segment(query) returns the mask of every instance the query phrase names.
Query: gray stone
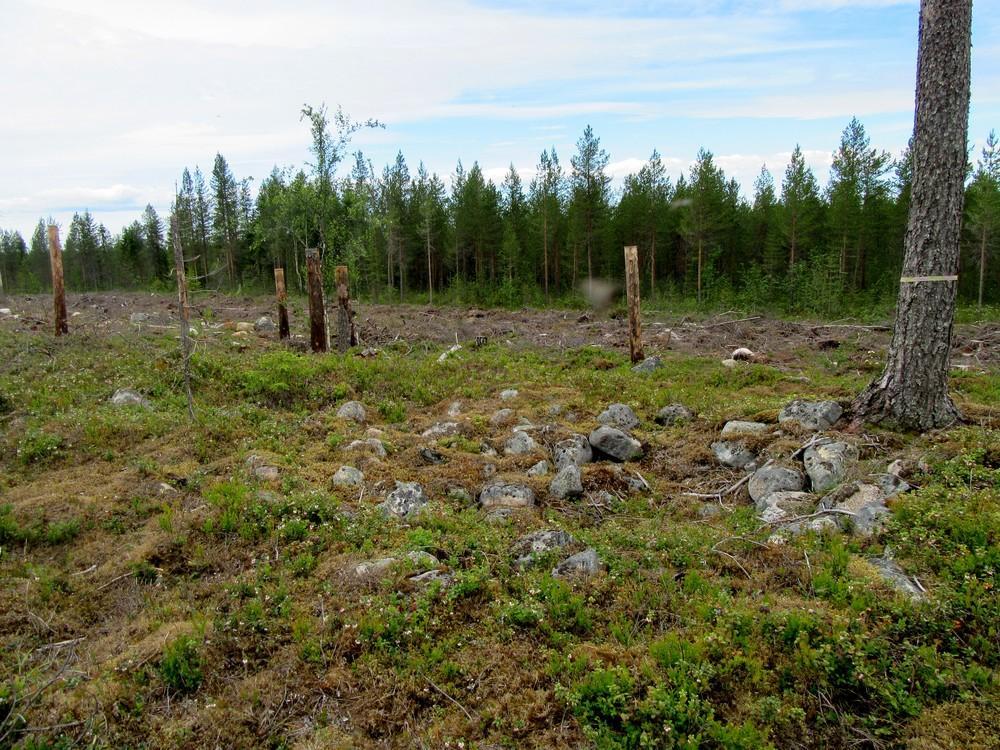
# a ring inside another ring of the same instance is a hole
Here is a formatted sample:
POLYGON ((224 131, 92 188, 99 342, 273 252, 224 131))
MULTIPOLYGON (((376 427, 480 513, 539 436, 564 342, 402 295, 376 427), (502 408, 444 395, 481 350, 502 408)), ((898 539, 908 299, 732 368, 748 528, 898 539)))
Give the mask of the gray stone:
POLYGON ((553 417, 558 416, 563 413, 564 409, 563 405, 556 403, 557 404, 552 404, 548 407, 547 412, 548 415, 553 417))
POLYGON ((513 546, 513 551, 516 556, 515 567, 522 568, 528 567, 540 557, 553 550, 560 549, 575 543, 575 539, 567 532, 560 530, 543 530, 523 536, 517 540, 513 546))
POLYGON ((852 491, 836 503, 832 508, 854 514, 850 516, 845 515, 841 516, 841 525, 851 528, 854 534, 863 537, 868 537, 880 530, 887 520, 890 512, 885 503, 885 496, 880 486, 869 484, 851 484, 852 491))
POLYGON ((744 443, 737 441, 718 441, 711 444, 711 448, 717 459, 722 465, 732 468, 743 468, 752 463, 756 460, 756 456, 744 443))
POLYGON ((572 555, 557 565, 552 571, 552 576, 561 578, 576 577, 591 577, 600 572, 604 566, 597 553, 593 548, 588 548, 582 552, 572 555))
POLYGON ((697 510, 697 515, 699 519, 706 520, 715 518, 721 515, 722 510, 716 503, 705 502, 700 504, 697 510))
POLYGON ((910 576, 906 574, 896 561, 887 555, 881 557, 870 558, 869 562, 879 574, 894 590, 912 600, 921 600, 925 598, 925 593, 910 576))
POLYGON ((590 443, 585 435, 575 434, 568 438, 556 442, 553 448, 553 458, 556 468, 560 469, 569 464, 574 464, 581 466, 593 460, 593 451, 590 443))
POLYGON ((497 482, 486 485, 481 492, 479 498, 480 505, 487 513, 503 509, 516 509, 533 507, 535 503, 535 495, 531 488, 521 484, 497 482))
POLYGON ((816 497, 809 493, 793 491, 779 491, 771 494, 754 503, 764 523, 772 523, 803 515, 807 515, 815 511, 817 504, 816 497))
POLYGON ((912 489, 911 485, 895 473, 876 474, 876 480, 880 489, 881 489, 887 498, 908 492, 912 489))
POLYGON ((602 412, 597 417, 597 421, 602 424, 623 430, 630 431, 639 425, 639 420, 632 408, 625 404, 619 403, 615 403, 610 405, 602 412))
POLYGON ((496 474, 497 469, 494 464, 485 464, 482 469, 482 474, 484 478, 488 478, 496 474))
POLYGON ((336 415, 338 418, 351 420, 360 423, 364 423, 366 419, 366 411, 363 405, 357 401, 347 401, 338 408, 336 415))
POLYGON ((153 315, 149 313, 141 312, 134 312, 130 314, 130 323, 137 324, 148 322, 153 319, 153 315))
POLYGON ((389 571, 398 560, 393 557, 386 557, 362 562, 354 566, 353 572, 356 577, 362 579, 369 579, 381 576, 389 571))
POLYGON ((245 463, 252 476, 260 481, 273 482, 277 482, 280 477, 280 473, 277 467, 268 464, 264 458, 255 454, 251 454, 247 458, 245 463))
POLYGON ((804 429, 812 431, 823 431, 828 429, 840 419, 844 411, 836 401, 824 401, 812 402, 801 400, 797 400, 788 404, 779 412, 778 419, 779 423, 790 422, 796 422, 804 429))
POLYGON ((421 485, 415 482, 403 482, 397 481, 395 489, 387 495, 386 499, 380 506, 386 515, 391 515, 401 518, 407 518, 419 512, 429 501, 421 485))
POLYGON ((447 459, 442 453, 432 448, 425 446, 419 446, 418 454, 423 462, 430 465, 435 465, 445 463, 447 459))
POLYGON ((354 467, 344 465, 334 475, 331 481, 333 486, 342 487, 358 487, 362 485, 364 481, 364 475, 360 470, 354 467))
POLYGON ((593 449, 614 460, 620 462, 636 459, 642 455, 642 446, 640 442, 619 429, 603 425, 590 433, 589 441, 593 449))
POLYGON ((844 480, 848 473, 849 463, 857 457, 856 449, 848 443, 831 441, 816 444, 807 448, 803 455, 803 462, 814 492, 820 493, 831 489, 844 480))
POLYGON ((111 404, 118 407, 125 406, 137 406, 146 409, 152 408, 150 402, 138 392, 132 389, 127 388, 123 388, 115 391, 109 400, 111 404))
POLYGON ((726 439, 730 437, 744 435, 758 435, 767 433, 770 428, 767 424, 756 422, 733 420, 727 422, 723 427, 719 437, 726 439))
POLYGON ((433 569, 409 577, 408 580, 414 584, 426 586, 435 583, 440 583, 442 587, 450 586, 454 581, 454 574, 437 569, 433 569))
POLYGON ((547 476, 550 470, 550 463, 546 460, 541 460, 526 471, 527 475, 532 476, 547 476))
POLYGON ((655 419, 656 423, 667 426, 670 425, 679 424, 693 420, 695 416, 694 412, 690 409, 683 405, 674 403, 663 407, 657 414, 655 419))
POLYGON ((522 455, 530 453, 534 451, 539 447, 531 436, 525 432, 515 432, 512 437, 507 440, 504 445, 504 451, 505 455, 522 455))
POLYGON ((749 480, 748 487, 749 494, 754 501, 760 500, 773 493, 783 491, 801 491, 805 485, 805 476, 799 470, 772 465, 759 468, 749 480))
POLYGON ((663 362, 658 356, 651 356, 646 358, 641 362, 632 367, 632 371, 638 373, 649 373, 654 371, 663 367, 663 362))
POLYGON ((459 486, 456 486, 449 488, 447 494, 450 499, 456 500, 467 504, 471 504, 473 500, 471 493, 463 487, 459 486))
POLYGON ((514 389, 505 389, 498 395, 502 401, 506 401, 515 399, 519 394, 518 390, 514 389))
POLYGON ((423 550, 418 550, 407 553, 406 557, 418 572, 436 568, 440 565, 440 561, 433 555, 423 550))
POLYGON ((515 412, 509 408, 501 408, 492 415, 490 419, 490 424, 495 427, 509 424, 515 420, 515 412))
POLYGON ((346 446, 346 450, 351 451, 365 451, 373 453, 376 457, 383 458, 387 456, 387 452, 381 440, 373 437, 353 441, 346 446))
POLYGON ((459 424, 453 421, 446 421, 444 422, 438 422, 422 432, 421 436, 425 438, 434 439, 442 437, 454 435, 459 432, 459 424))
POLYGON ((273 333, 278 329, 269 316, 261 316, 254 324, 254 330, 259 333, 273 333))
POLYGON ((576 464, 569 464, 558 471, 549 486, 549 491, 555 498, 564 499, 578 497, 583 494, 583 490, 580 469, 576 464))
POLYGON ((451 417, 458 417, 462 412, 462 405, 460 401, 453 401, 449 406, 447 410, 447 415, 451 417))
POLYGON ((479 447, 480 453, 484 456, 490 457, 494 457, 498 455, 496 450, 486 442, 482 442, 479 447))

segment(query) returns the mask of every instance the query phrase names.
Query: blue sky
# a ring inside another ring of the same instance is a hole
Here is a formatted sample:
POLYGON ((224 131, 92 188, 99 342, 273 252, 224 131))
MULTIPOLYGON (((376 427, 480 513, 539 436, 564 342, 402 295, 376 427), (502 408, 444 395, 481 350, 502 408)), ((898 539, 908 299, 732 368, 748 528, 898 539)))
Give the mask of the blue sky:
MULTIPOLYGON (((66 227, 73 212, 88 209, 114 232, 137 216, 148 201, 165 215, 183 166, 209 168, 217 150, 225 154, 237 176, 263 179, 273 166, 301 165, 307 158, 308 127, 298 119, 302 103, 341 105, 356 118, 378 117, 388 128, 359 134, 355 142, 380 167, 401 149, 414 171, 419 161, 447 177, 460 157, 467 166, 475 160, 498 181, 512 162, 528 182, 540 150, 554 145, 566 167, 582 129, 590 123, 611 156, 611 172, 618 181, 658 148, 674 177, 687 169, 701 146, 748 190, 764 162, 779 181, 791 150, 798 142, 824 185, 832 152, 848 119, 859 116, 876 146, 897 154, 906 144, 912 128, 918 2, 914 0, 690 0, 686 2, 500 2, 372 0, 363 4, 309 0, 298 2, 158 0, 0 0, 0 103, 0 227, 29 233, 40 216, 52 214, 66 227)), ((981 0, 974 5, 973 86, 969 133, 977 151, 991 128, 1000 129, 1000 3, 981 0)))

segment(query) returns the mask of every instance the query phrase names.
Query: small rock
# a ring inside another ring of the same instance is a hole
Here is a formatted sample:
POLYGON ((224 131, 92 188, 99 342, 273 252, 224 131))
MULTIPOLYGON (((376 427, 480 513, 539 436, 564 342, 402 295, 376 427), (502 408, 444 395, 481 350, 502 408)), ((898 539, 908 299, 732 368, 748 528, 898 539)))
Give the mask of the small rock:
POLYGON ((778 419, 779 423, 790 422, 797 422, 802 428, 812 431, 823 431, 828 429, 839 420, 844 411, 836 401, 826 401, 810 402, 802 400, 796 400, 787 405, 779 412, 778 419))
POLYGON ((422 433, 422 437, 433 439, 457 434, 459 431, 459 427, 458 423, 451 421, 437 423, 427 429, 422 433))
POLYGON ((380 506, 386 515, 391 515, 401 518, 406 518, 420 511, 429 501, 421 485, 416 482, 406 482, 396 481, 396 488, 387 495, 386 499, 380 506))
POLYGON ((912 489, 911 485, 903 479, 898 474, 890 473, 876 475, 876 482, 887 498, 908 492, 912 489))
POLYGON ((663 367, 663 362, 658 356, 651 356, 646 358, 641 362, 632 367, 632 371, 638 373, 649 373, 654 371, 663 367))
POLYGON ((837 510, 846 511, 853 514, 852 516, 842 516, 841 525, 849 527, 857 535, 863 537, 873 536, 886 522, 890 512, 885 503, 885 496, 879 486, 868 484, 854 484, 854 492, 833 506, 837 510))
POLYGON ((756 456, 744 443, 736 441, 718 441, 711 444, 711 448, 718 461, 725 466, 732 468, 744 468, 751 464, 756 460, 756 456))
POLYGON ((152 408, 150 402, 143 396, 133 389, 124 388, 116 390, 109 400, 112 405, 120 407, 123 406, 138 406, 144 409, 152 408))
POLYGON ((721 364, 725 367, 729 369, 735 368, 738 364, 737 360, 728 358, 721 360, 721 364))
POLYGON ((364 474, 358 469, 354 467, 345 465, 336 471, 331 480, 332 485, 338 487, 360 487, 364 481, 364 474))
POLYGON ((139 324, 149 322, 153 317, 151 314, 143 312, 134 312, 129 316, 130 323, 135 324, 139 324))
POLYGON ((749 494, 754 501, 761 500, 772 493, 784 491, 801 491, 805 485, 805 477, 799 470, 773 465, 759 468, 749 480, 748 487, 749 494))
POLYGON ((556 403, 557 404, 552 404, 548 407, 547 412, 548 415, 553 417, 558 416, 564 411, 563 405, 556 403))
POLYGON ((447 495, 449 498, 466 504, 471 504, 473 500, 472 495, 464 487, 458 486, 454 486, 448 489, 447 495))
POLYGON ((368 579, 380 576, 388 571, 398 560, 393 557, 387 557, 358 563, 354 568, 353 572, 356 577, 362 579, 368 579))
POLYGON ((753 351, 745 347, 740 347, 733 351, 731 355, 730 354, 731 359, 738 361, 752 361, 756 355, 753 351))
POLYGON ((526 471, 527 475, 532 476, 546 476, 550 470, 550 463, 546 460, 541 460, 526 471))
POLYGON ((437 569, 433 569, 425 572, 410 576, 408 580, 412 583, 419 585, 429 585, 433 583, 439 583, 444 587, 450 586, 454 580, 454 574, 437 569))
POLYGON ((513 546, 513 553, 519 556, 515 559, 515 566, 522 568, 529 566, 539 557, 553 550, 560 549, 575 543, 575 539, 567 532, 560 530, 544 530, 531 533, 519 538, 513 546))
POLYGON ((857 453, 856 449, 847 443, 830 441, 816 444, 807 448, 803 455, 803 462, 814 492, 820 493, 831 489, 844 480, 847 475, 850 461, 856 459, 857 453))
POLYGON ((444 455, 438 451, 425 446, 421 446, 418 453, 420 457, 426 464, 435 465, 444 463, 446 459, 444 455))
POLYGON ((556 442, 553 448, 553 458, 556 468, 560 469, 571 463, 581 466, 592 461, 593 451, 587 436, 575 434, 570 437, 556 442))
POLYGON ((496 450, 486 442, 482 442, 479 447, 480 453, 484 456, 490 457, 494 457, 498 455, 496 450))
POLYGON ((485 464, 482 469, 482 476, 485 478, 489 478, 495 475, 497 471, 496 465, 492 464, 485 464))
POLYGON ((509 408, 501 408, 492 415, 490 419, 490 424, 495 427, 502 426, 509 424, 515 420, 515 412, 509 408))
POLYGON ((592 547, 571 556, 563 561, 552 570, 553 577, 591 577, 600 572, 604 567, 596 551, 592 547))
POLYGON ((172 494, 176 491, 174 487, 170 484, 165 482, 161 482, 157 484, 157 493, 160 495, 165 495, 172 494))
POLYGON ((617 428, 622 430, 629 431, 638 426, 640 422, 633 410, 628 405, 620 403, 613 403, 597 416, 597 421, 602 424, 617 428))
POLYGON ((447 415, 451 417, 458 417, 462 412, 462 405, 460 401, 453 401, 449 406, 447 410, 447 415))
POLYGON ((912 600, 921 600, 925 598, 925 594, 912 578, 890 557, 883 555, 882 557, 872 558, 868 560, 882 578, 896 591, 912 600))
POLYGON ((506 401, 511 400, 517 398, 519 394, 518 390, 514 389, 505 389, 498 395, 502 401, 506 401))
POLYGON ((255 331, 259 333, 273 333, 278 329, 269 316, 261 316, 253 325, 255 331))
POLYGON ((387 456, 387 452, 382 441, 373 437, 353 441, 346 446, 346 450, 351 451, 367 451, 372 453, 379 458, 383 458, 387 456))
POLYGON ((7 316, 11 315, 11 309, 9 308, 0 308, 0 315, 7 316))
POLYGON ((657 414, 655 418, 656 423, 663 425, 670 425, 679 424, 693 420, 695 416, 694 412, 690 409, 683 405, 674 403, 663 407, 657 414))
POLYGON ((511 509, 527 508, 535 506, 535 495, 530 487, 514 483, 492 483, 484 487, 481 492, 479 498, 480 505, 485 511, 490 512, 506 508, 511 509))
POLYGON ((583 489, 580 470, 576 464, 569 464, 557 472, 549 486, 549 491, 555 498, 564 499, 578 497, 583 494, 583 489))
POLYGON ((722 514, 721 508, 716 503, 705 502, 698 507, 697 514, 698 518, 704 520, 715 518, 722 514))
POLYGON ((771 426, 763 423, 747 421, 731 420, 724 425, 719 436, 724 439, 735 436, 744 435, 758 435, 767 433, 771 426))
POLYGON ((266 465, 260 465, 255 467, 252 471, 255 478, 261 481, 272 482, 277 482, 280 478, 280 473, 277 467, 266 465))
POLYGON ((640 442, 619 429, 603 425, 590 433, 589 441, 593 449, 614 460, 620 462, 636 459, 642 455, 642 446, 640 442))
POLYGON ((809 493, 794 491, 779 491, 771 494, 754 503, 764 523, 773 523, 797 516, 807 515, 815 511, 817 503, 815 496, 809 493))
POLYGON ((418 572, 429 570, 440 566, 440 561, 433 555, 423 550, 417 550, 407 553, 406 557, 411 562, 418 572))
POLYGON ((338 408, 336 415, 338 418, 351 420, 360 424, 366 422, 366 411, 363 405, 357 401, 347 401, 338 408))
POLYGON ((235 327, 237 332, 246 334, 254 331, 254 324, 246 321, 240 321, 242 322, 237 322, 235 327))
POLYGON ((504 451, 505 455, 522 455, 530 453, 537 449, 538 445, 530 435, 525 432, 515 432, 513 436, 506 441, 504 445, 504 451))

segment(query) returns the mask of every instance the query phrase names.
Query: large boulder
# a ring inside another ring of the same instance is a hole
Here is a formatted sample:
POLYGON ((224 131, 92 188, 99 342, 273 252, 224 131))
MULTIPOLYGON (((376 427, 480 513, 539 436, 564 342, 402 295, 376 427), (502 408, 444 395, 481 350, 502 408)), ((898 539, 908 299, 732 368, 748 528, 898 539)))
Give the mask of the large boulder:
POLYGON ((380 506, 385 514, 402 518, 407 518, 419 512, 429 501, 421 485, 416 482, 405 482, 397 481, 395 489, 388 494, 385 500, 380 506))
POLYGON ((610 426, 603 425, 590 433, 589 442, 593 449, 615 461, 622 462, 639 458, 643 453, 641 443, 621 430, 610 426))
POLYGON ((513 510, 532 507, 535 505, 535 496, 533 490, 528 486, 514 483, 494 482, 485 486, 480 493, 479 502, 482 509, 488 513, 492 513, 496 511, 513 510))
POLYGON ((737 469, 744 468, 756 461, 756 454, 746 446, 743 442, 739 441, 722 440, 711 443, 711 448, 717 460, 723 465, 728 467, 737 469))
POLYGON ((857 458, 857 452, 853 445, 837 441, 827 441, 815 444, 806 449, 803 455, 803 463, 811 482, 812 490, 818 493, 826 492, 842 482, 847 476, 851 462, 857 458))
POLYGON ((774 492, 787 491, 801 491, 805 485, 805 476, 799 470, 780 466, 773 465, 760 468, 752 476, 748 484, 748 490, 751 497, 754 501, 761 500, 774 492))
POLYGON ((839 420, 844 411, 836 401, 824 401, 812 402, 801 400, 796 400, 787 405, 779 412, 778 419, 779 423, 792 422, 798 423, 802 428, 812 431, 823 431, 828 429, 839 420))
POLYGON ((590 443, 585 435, 575 434, 567 438, 556 442, 553 448, 553 460, 557 470, 569 464, 574 464, 581 466, 592 461, 593 457, 593 451, 590 443))
POLYGON ((359 423, 364 423, 366 419, 366 411, 363 405, 357 401, 347 401, 338 408, 336 415, 338 418, 350 420, 359 423))
POLYGON ((625 404, 619 403, 615 403, 610 405, 596 417, 599 423, 627 431, 631 430, 638 426, 640 422, 632 408, 625 404))
POLYGON ((555 498, 564 499, 578 497, 583 494, 583 488, 580 469, 577 465, 571 463, 560 469, 551 482, 549 486, 549 491, 555 498))
POLYGON ((590 577, 599 573, 604 566, 597 553, 593 548, 589 548, 579 553, 574 554, 557 565, 552 571, 553 577, 567 578, 574 577, 590 577))
POLYGON ((675 403, 663 407, 657 414, 655 418, 656 423, 666 426, 683 423, 693 420, 695 416, 694 412, 684 405, 675 403))

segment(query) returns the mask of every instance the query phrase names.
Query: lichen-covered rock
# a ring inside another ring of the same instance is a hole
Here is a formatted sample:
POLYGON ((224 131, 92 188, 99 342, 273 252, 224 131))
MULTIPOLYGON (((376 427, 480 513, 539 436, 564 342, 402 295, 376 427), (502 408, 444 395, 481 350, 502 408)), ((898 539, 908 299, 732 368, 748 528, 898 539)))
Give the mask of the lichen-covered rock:
POLYGON ((278 329, 269 316, 262 316, 256 320, 254 324, 254 330, 259 333, 273 333, 278 329))
POLYGON ((655 418, 656 423, 666 426, 683 423, 693 420, 695 416, 694 412, 684 405, 675 403, 663 407, 657 414, 655 418))
POLYGON ((711 448, 716 458, 721 464, 730 468, 740 469, 752 464, 756 459, 755 453, 748 448, 745 444, 739 441, 734 441, 724 440, 711 443, 711 448))
POLYGON ((381 440, 372 437, 353 441, 346 446, 346 450, 351 451, 362 451, 369 452, 378 457, 383 458, 387 456, 387 452, 381 440))
POLYGON ((596 551, 591 547, 579 553, 574 554, 557 565, 552 571, 553 577, 567 578, 572 577, 590 577, 599 573, 604 567, 596 551))
POLYGON ((797 400, 788 404, 779 412, 778 419, 779 423, 796 422, 804 429, 812 431, 822 431, 828 429, 839 420, 843 413, 841 406, 836 401, 824 401, 812 402, 801 400, 797 400))
POLYGON ((490 424, 495 427, 502 426, 512 423, 515 419, 515 413, 513 409, 507 408, 501 408, 492 415, 490 419, 490 424))
POLYGON ((772 493, 784 491, 801 491, 805 485, 805 476, 799 470, 780 466, 772 465, 759 468, 749 480, 748 487, 749 494, 754 501, 761 500, 772 493))
POLYGON ((809 493, 794 491, 779 491, 771 494, 755 502, 756 507, 762 520, 767 523, 773 523, 804 515, 813 514, 817 505, 817 500, 815 496, 809 493))
POLYGON ((111 404, 118 407, 127 406, 137 406, 144 409, 151 409, 151 404, 148 400, 135 390, 128 388, 123 388, 115 391, 109 400, 111 404))
POLYGON ((764 423, 738 420, 731 420, 724 425, 720 434, 721 439, 725 439, 736 436, 751 435, 759 435, 768 432, 770 426, 764 423))
POLYGON ((499 396, 502 401, 512 400, 518 397, 519 393, 518 390, 512 388, 510 389, 506 389, 500 392, 499 396))
POLYGON ((591 447, 601 454, 619 462, 629 461, 641 457, 643 451, 641 443, 621 430, 610 426, 603 425, 590 433, 589 440, 591 447))
POLYGON ((533 507, 535 503, 535 496, 532 489, 524 485, 513 483, 494 482, 485 486, 480 493, 479 502, 484 511, 491 512, 503 509, 516 509, 533 507))
POLYGON ((869 559, 868 561, 883 580, 887 582, 894 590, 912 600, 922 600, 926 594, 906 572, 890 557, 883 555, 883 556, 869 559))
POLYGON ((397 481, 395 489, 387 495, 386 499, 380 506, 385 514, 401 518, 407 518, 419 512, 429 501, 421 485, 416 482, 405 482, 397 481))
POLYGON ((442 437, 454 435, 459 432, 459 424, 453 421, 446 421, 444 422, 438 422, 422 432, 421 436, 425 438, 434 439, 442 437))
POLYGON ((366 411, 363 405, 357 401, 347 401, 338 408, 336 415, 338 418, 350 420, 359 423, 364 423, 366 419, 366 411))
POLYGON ((553 448, 553 460, 557 470, 569 464, 574 464, 581 466, 591 461, 593 457, 593 451, 590 443, 585 435, 575 434, 567 438, 556 442, 553 448))
POLYGON ((253 477, 261 481, 276 483, 280 478, 280 473, 278 468, 272 465, 268 464, 264 458, 255 454, 251 454, 246 460, 247 467, 253 477))
POLYGON ((658 356, 651 356, 644 359, 632 367, 632 371, 638 373, 650 373, 663 367, 663 362, 658 356))
POLYGON ((857 451, 853 446, 847 443, 835 441, 828 441, 813 445, 806 449, 803 455, 803 462, 814 492, 820 493, 830 490, 846 478, 851 462, 857 458, 857 451))
POLYGON ((553 550, 560 549, 575 543, 574 537, 567 532, 560 530, 543 530, 525 535, 518 539, 513 546, 512 550, 517 557, 514 564, 518 567, 527 567, 539 557, 553 550))
POLYGON ((364 474, 358 469, 354 467, 344 465, 333 476, 331 482, 334 487, 358 487, 362 485, 364 481, 364 474))
POLYGON ((583 488, 580 469, 576 464, 569 464, 559 470, 549 485, 549 491, 555 498, 564 499, 578 497, 583 494, 583 488))
POLYGON ((837 493, 841 496, 833 507, 836 510, 852 514, 851 516, 841 514, 840 519, 841 526, 850 528, 855 535, 866 537, 870 536, 879 531, 887 521, 890 511, 885 502, 886 498, 880 486, 869 484, 850 484, 845 492, 837 493))
POLYGON ((546 476, 550 470, 550 464, 546 459, 538 462, 528 469, 526 473, 530 476, 546 476))
POLYGON ((459 401, 453 401, 449 406, 447 410, 447 415, 454 418, 460 416, 462 412, 462 403, 459 401))
POLYGON ((602 424, 617 428, 626 431, 630 431, 641 423, 632 408, 625 404, 621 403, 615 403, 610 405, 602 412, 597 417, 597 421, 602 424))
POLYGON ((505 455, 522 455, 530 453, 536 450, 538 446, 534 439, 526 432, 522 431, 514 432, 512 437, 507 440, 504 445, 504 451, 505 455))

